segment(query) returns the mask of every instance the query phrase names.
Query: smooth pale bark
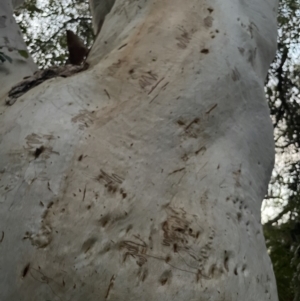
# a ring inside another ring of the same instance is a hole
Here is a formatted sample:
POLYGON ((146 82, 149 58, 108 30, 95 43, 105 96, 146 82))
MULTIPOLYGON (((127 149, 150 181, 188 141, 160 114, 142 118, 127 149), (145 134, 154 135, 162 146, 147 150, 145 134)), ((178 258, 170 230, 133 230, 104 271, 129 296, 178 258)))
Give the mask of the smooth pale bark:
POLYGON ((274 160, 273 132, 263 87, 265 77, 276 48, 276 0, 216 0, 207 2, 196 0, 125 1, 117 0, 106 20, 89 56, 90 69, 70 78, 49 80, 18 99, 12 107, 2 107, 0 158, 1 173, 0 190, 0 299, 14 301, 68 300, 219 301, 277 301, 276 286, 271 264, 267 253, 260 220, 261 202, 266 192, 274 160))

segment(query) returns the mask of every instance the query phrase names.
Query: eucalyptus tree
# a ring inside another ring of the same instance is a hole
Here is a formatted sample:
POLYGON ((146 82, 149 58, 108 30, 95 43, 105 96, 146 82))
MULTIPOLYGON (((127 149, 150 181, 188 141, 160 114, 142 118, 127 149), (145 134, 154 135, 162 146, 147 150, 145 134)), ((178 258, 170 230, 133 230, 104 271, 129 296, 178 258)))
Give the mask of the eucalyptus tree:
MULTIPOLYGON (((1 73, 13 88, 9 93, 1 91, 1 126, 0 169, 1 173, 0 260, 0 295, 3 300, 271 300, 277 300, 275 279, 265 244, 260 217, 261 202, 266 193, 274 161, 273 129, 264 92, 264 80, 276 49, 277 28, 276 24, 277 2, 254 0, 247 1, 217 0, 209 3, 197 0, 179 1, 116 0, 110 12, 105 17, 102 10, 94 10, 94 20, 105 20, 83 67, 68 66, 41 71, 19 84, 18 68, 12 68, 10 74, 1 73)), ((1 36, 7 49, 17 36, 20 44, 22 39, 12 18, 13 8, 9 0, 5 0, 6 9, 1 36)), ((11 66, 10 59, 3 59, 2 67, 11 66)), ((31 75, 30 61, 23 61, 31 75)))

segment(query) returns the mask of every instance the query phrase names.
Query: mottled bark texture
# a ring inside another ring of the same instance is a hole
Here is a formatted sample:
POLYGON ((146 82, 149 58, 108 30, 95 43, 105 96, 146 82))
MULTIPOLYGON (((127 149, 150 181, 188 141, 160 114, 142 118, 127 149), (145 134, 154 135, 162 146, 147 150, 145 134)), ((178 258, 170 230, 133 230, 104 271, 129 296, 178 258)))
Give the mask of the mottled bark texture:
POLYGON ((50 79, 24 94, 11 107, 1 107, 0 139, 0 299, 14 301, 72 300, 153 301, 277 301, 276 286, 271 264, 266 248, 260 220, 260 206, 267 189, 274 159, 273 131, 264 94, 264 79, 276 49, 276 0, 159 0, 116 0, 102 27, 88 58, 89 69, 71 77, 50 79))

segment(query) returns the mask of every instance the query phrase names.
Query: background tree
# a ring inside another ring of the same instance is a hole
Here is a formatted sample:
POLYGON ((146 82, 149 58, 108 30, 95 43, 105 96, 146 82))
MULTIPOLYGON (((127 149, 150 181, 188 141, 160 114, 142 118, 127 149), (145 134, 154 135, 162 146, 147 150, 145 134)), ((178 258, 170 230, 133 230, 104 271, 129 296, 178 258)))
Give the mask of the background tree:
POLYGON ((73 30, 79 37, 83 39, 87 47, 90 47, 94 39, 94 35, 91 25, 91 18, 89 10, 88 0, 67 0, 63 1, 57 0, 47 0, 43 1, 33 0, 28 0, 15 12, 16 18, 19 24, 30 52, 33 58, 38 65, 43 68, 55 65, 59 66, 66 63, 68 57, 67 48, 66 30, 73 30))
POLYGON ((279 296, 281 301, 300 300, 300 256, 299 248, 300 238, 300 163, 299 159, 300 129, 299 77, 300 29, 300 2, 296 0, 280 0, 278 22, 279 25, 278 48, 276 57, 269 71, 266 83, 266 93, 274 123, 276 147, 276 164, 266 203, 274 209, 273 216, 263 225, 277 281, 279 296))

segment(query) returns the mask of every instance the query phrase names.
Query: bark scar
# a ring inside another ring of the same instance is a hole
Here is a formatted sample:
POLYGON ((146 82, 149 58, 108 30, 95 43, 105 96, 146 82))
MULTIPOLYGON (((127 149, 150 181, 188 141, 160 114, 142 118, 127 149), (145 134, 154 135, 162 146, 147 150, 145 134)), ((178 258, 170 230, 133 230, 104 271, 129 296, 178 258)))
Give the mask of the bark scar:
POLYGON ((109 297, 110 291, 112 288, 113 287, 115 278, 116 278, 115 275, 113 275, 110 280, 110 281, 106 294, 105 299, 107 299, 109 297))

